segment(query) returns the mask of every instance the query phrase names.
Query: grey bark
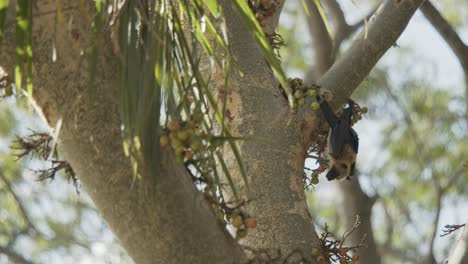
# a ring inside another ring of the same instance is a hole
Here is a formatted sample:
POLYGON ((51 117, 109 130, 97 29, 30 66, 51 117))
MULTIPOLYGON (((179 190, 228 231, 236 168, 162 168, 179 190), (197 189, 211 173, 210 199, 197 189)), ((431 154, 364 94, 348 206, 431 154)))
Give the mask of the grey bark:
MULTIPOLYGON (((305 2, 307 6, 310 13, 307 19, 309 31, 312 37, 312 42, 314 53, 314 74, 313 79, 316 80, 319 78, 330 68, 334 61, 336 52, 335 51, 336 48, 326 28, 325 23, 320 15, 319 11, 316 5, 313 0, 309 0, 305 2)), ((311 78, 313 76, 307 76, 306 78, 311 78)), ((309 83, 310 81, 306 79, 306 82, 309 83)))

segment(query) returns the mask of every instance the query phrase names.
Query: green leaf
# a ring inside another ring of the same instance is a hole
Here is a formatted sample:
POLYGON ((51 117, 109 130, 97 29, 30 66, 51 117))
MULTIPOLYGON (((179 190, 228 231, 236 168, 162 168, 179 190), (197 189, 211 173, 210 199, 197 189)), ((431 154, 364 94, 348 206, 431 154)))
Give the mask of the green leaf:
POLYGON ((219 10, 219 6, 217 2, 217 0, 204 0, 205 3, 208 8, 213 15, 213 16, 217 16, 219 10))

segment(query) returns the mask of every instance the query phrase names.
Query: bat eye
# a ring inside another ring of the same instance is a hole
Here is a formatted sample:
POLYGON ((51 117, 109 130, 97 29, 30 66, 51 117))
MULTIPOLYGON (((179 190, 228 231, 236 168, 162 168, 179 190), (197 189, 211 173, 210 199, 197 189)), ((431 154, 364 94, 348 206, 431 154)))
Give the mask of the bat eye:
POLYGON ((342 167, 340 168, 347 169, 347 165, 343 163, 339 165, 342 167))

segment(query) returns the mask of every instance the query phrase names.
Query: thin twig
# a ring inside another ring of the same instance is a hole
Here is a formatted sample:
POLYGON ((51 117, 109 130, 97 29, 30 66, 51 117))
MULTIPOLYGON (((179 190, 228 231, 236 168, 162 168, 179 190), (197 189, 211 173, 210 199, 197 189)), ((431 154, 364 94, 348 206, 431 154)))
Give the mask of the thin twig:
POLYGON ((439 236, 442 237, 443 237, 448 235, 461 228, 465 226, 467 224, 463 224, 459 225, 445 225, 444 228, 446 228, 442 230, 443 232, 444 233, 439 236))

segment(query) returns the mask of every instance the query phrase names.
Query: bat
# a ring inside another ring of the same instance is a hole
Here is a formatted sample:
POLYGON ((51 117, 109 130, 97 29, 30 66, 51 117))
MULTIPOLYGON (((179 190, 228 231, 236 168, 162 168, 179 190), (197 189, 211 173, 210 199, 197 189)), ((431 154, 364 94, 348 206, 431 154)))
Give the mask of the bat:
POLYGON ((323 95, 317 95, 317 100, 320 105, 320 108, 330 128, 328 135, 326 151, 331 164, 331 167, 326 176, 329 181, 336 179, 341 179, 346 178, 350 181, 350 177, 354 175, 356 158, 358 151, 359 139, 355 130, 351 128, 351 122, 353 107, 355 103, 350 99, 348 99, 348 107, 343 110, 342 114, 338 117, 333 111, 325 99, 323 95))

